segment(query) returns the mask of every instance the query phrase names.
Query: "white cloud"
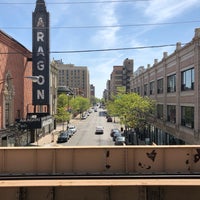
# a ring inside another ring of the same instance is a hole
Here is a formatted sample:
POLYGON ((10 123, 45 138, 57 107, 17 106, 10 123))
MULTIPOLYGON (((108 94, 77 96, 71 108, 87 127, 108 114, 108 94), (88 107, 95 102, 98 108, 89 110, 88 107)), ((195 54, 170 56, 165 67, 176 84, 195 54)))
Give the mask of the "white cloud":
MULTIPOLYGON (((99 25, 106 26, 110 26, 118 24, 117 16, 115 10, 115 9, 117 5, 116 3, 114 4, 110 4, 96 7, 95 11, 95 15, 99 25)), ((115 45, 117 41, 117 33, 119 29, 120 28, 105 28, 101 30, 99 30, 97 31, 92 39, 92 41, 96 44, 101 45, 101 47, 105 47, 107 48, 111 47, 115 45)))
MULTIPOLYGON (((139 47, 151 45, 155 45, 160 41, 167 44, 170 41, 177 41, 173 34, 176 33, 178 38, 180 34, 180 29, 175 27, 171 35, 164 31, 169 28, 166 26, 149 26, 106 28, 98 29, 94 28, 78 29, 66 29, 61 27, 74 26, 105 26, 142 23, 158 23, 174 21, 176 16, 183 21, 199 19, 199 0, 151 0, 151 1, 128 3, 116 3, 88 4, 76 4, 72 5, 64 4, 51 4, 46 1, 46 5, 47 9, 50 13, 50 21, 51 27, 59 27, 61 28, 52 29, 50 34, 51 38, 51 51, 77 50, 114 48, 133 47, 139 47)), ((122 65, 125 58, 134 59, 134 66, 135 70, 142 65, 146 67, 149 62, 152 66, 155 58, 162 59, 163 51, 173 51, 173 46, 171 49, 161 48, 136 50, 118 51, 69 54, 50 54, 57 59, 63 59, 67 63, 83 66, 88 66, 90 73, 91 82, 96 86, 96 91, 100 97, 106 85, 106 80, 109 79, 114 65, 122 65)), ((32 25, 32 13, 35 8, 35 4, 17 4, 13 5, 1 5, 0 9, 2 21, 0 23, 2 27, 9 26, 28 27, 32 25), (7 14, 12 12, 12 16, 7 14)), ((8 33, 24 45, 31 48, 31 30, 15 29, 8 29, 8 33)), ((183 33, 188 32, 187 36, 190 35, 191 28, 193 33, 193 28, 198 24, 189 24, 188 27, 180 25, 183 33)), ((21 0, 14 0, 11 2, 25 2, 21 0)), ((192 39, 185 37, 184 40, 188 40, 192 39)), ((2 0, 3 3, 8 1, 2 0)), ((181 41, 183 40, 182 36, 181 41)))
POLYGON ((146 7, 144 11, 145 15, 151 19, 151 21, 158 22, 164 21, 168 19, 170 19, 181 14, 186 10, 190 9, 190 8, 195 6, 199 3, 198 0, 161 0, 152 0, 154 1, 150 1, 149 5, 146 7))
POLYGON ((66 14, 70 12, 69 6, 65 4, 62 6, 58 5, 60 4, 56 5, 53 4, 53 8, 52 5, 47 8, 47 11, 50 12, 51 24, 52 28, 54 26, 60 26, 62 23, 62 26, 66 26, 65 25, 65 24, 63 25, 63 20, 67 21, 66 20, 66 14))

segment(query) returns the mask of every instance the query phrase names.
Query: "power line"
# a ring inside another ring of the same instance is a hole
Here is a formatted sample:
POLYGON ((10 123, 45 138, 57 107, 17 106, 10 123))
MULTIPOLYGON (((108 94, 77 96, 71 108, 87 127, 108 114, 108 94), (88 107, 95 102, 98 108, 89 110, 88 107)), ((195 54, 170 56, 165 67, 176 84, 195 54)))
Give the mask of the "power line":
MULTIPOLYGON (((132 27, 148 26, 152 26, 167 25, 171 25, 184 24, 199 23, 200 21, 200 20, 195 20, 191 21, 181 21, 173 22, 157 23, 149 23, 133 24, 111 25, 102 25, 100 26, 96 25, 80 26, 61 26, 51 27, 48 29, 90 29, 107 28, 116 28, 123 27, 121 28, 132 27)), ((32 27, 0 27, 3 29, 32 29, 32 27)), ((48 28, 49 27, 44 27, 44 29, 48 28)), ((33 27, 33 29, 36 28, 38 27, 33 27)))
MULTIPOLYGON (((85 53, 100 52, 117 51, 134 50, 147 49, 154 48, 158 48, 169 47, 176 46, 176 44, 166 44, 164 45, 154 45, 148 46, 132 47, 115 48, 101 49, 96 49, 80 50, 73 50, 57 51, 51 51, 48 53, 53 54, 61 54, 78 53, 85 53)), ((0 54, 20 54, 17 52, 0 52, 0 54)), ((188 43, 182 43, 182 45, 186 45, 188 43)))
POLYGON ((166 25, 175 25, 180 24, 195 23, 199 23, 200 21, 200 20, 196 21, 190 21, 176 22, 160 23, 151 23, 137 24, 133 24, 117 25, 109 25, 93 26, 77 26, 61 27, 52 27, 52 29, 62 28, 71 29, 79 29, 94 28, 111 28, 126 27, 130 27, 145 26, 151 26, 166 25))
MULTIPOLYGON (((134 47, 130 47, 116 48, 100 49, 84 50, 79 50, 63 51, 51 51, 50 53, 54 54, 71 53, 85 53, 98 52, 113 51, 117 51, 132 50, 148 49, 151 48, 160 48, 167 47, 176 46, 176 44, 166 44, 164 45, 156 45, 148 46, 134 47)), ((182 44, 184 45, 187 43, 182 44)))
MULTIPOLYGON (((53 4, 53 5, 57 4, 72 4, 70 5, 77 4, 97 4, 112 3, 129 3, 140 2, 144 2, 153 1, 151 0, 113 0, 109 1, 86 1, 70 2, 47 2, 44 4, 50 4, 48 5, 53 4)), ((3 4, 6 5, 6 4, 9 5, 15 5, 13 4, 17 5, 16 4, 20 5, 18 4, 25 5, 32 5, 34 4, 35 6, 35 2, 30 3, 32 2, 1 2, 0 4, 3 5, 3 4)), ((39 2, 38 4, 40 4, 39 2)), ((43 4, 42 2, 41 4, 43 4)))

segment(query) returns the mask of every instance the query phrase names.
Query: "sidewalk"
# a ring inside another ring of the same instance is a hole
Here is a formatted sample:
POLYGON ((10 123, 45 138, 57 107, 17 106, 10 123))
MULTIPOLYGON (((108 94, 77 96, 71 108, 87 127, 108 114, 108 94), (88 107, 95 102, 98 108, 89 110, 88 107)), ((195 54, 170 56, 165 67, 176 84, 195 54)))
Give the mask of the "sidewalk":
MULTIPOLYGON (((33 143, 31 143, 31 145, 36 146, 56 146, 57 144, 57 142, 56 142, 60 131, 64 129, 64 131, 67 127, 67 122, 63 123, 65 124, 61 123, 57 124, 56 129, 51 132, 53 133, 50 133, 42 137, 37 141, 33 143)), ((78 115, 73 119, 71 119, 69 124, 74 125, 76 125, 80 120, 80 116, 78 115)))

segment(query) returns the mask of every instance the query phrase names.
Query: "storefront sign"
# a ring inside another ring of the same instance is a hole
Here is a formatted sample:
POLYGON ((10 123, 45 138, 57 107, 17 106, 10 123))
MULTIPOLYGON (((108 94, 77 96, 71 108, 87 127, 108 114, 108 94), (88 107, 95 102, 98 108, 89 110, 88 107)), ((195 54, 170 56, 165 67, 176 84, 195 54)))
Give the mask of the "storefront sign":
POLYGON ((28 129, 40 129, 47 126, 52 125, 54 122, 54 118, 51 116, 48 116, 44 117, 31 118, 24 120, 20 120, 20 128, 25 130, 28 129))

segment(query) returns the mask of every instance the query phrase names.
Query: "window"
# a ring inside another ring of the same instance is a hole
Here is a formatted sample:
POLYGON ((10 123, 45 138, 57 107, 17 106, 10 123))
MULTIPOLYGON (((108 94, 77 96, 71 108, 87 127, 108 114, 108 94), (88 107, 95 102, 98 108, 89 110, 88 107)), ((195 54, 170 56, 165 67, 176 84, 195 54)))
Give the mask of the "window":
POLYGON ((157 92, 158 94, 162 94, 163 92, 163 79, 159 79, 157 82, 157 92))
POLYGON ((188 107, 182 106, 181 109, 181 125, 192 129, 194 128, 194 107, 188 107))
POLYGON ((174 105, 168 105, 167 108, 167 121, 172 123, 176 123, 176 106, 174 105))
POLYGON ((148 95, 148 84, 145 84, 144 87, 144 96, 148 95))
POLYGON ((159 119, 163 119, 163 105, 162 104, 158 104, 157 107, 157 118, 159 119))
POLYGON ((172 92, 176 92, 176 75, 174 74, 175 75, 168 76, 167 79, 167 92, 172 93, 172 92))
POLYGON ((150 83, 150 95, 154 94, 154 81, 153 81, 151 82, 150 83))
POLYGON ((187 70, 182 72, 181 75, 181 90, 184 91, 190 90, 194 90, 194 68, 187 70))

